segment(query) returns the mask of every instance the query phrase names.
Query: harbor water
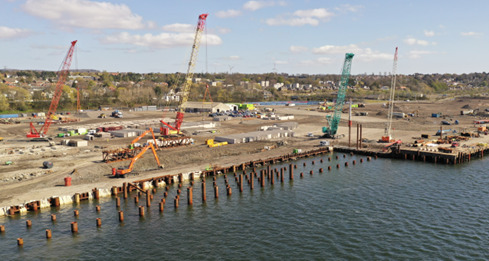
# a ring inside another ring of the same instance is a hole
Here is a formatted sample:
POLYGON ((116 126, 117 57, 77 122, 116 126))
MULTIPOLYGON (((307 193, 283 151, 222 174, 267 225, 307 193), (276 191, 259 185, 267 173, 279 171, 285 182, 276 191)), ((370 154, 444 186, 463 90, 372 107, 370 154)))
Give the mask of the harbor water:
POLYGON ((137 194, 133 191, 127 200, 121 199, 121 207, 117 208, 115 198, 107 198, 59 208, 43 209, 20 216, 0 217, 0 224, 5 226, 5 232, 0 234, 0 260, 247 260, 487 260, 489 256, 489 174, 486 170, 489 159, 474 160, 467 164, 453 166, 388 159, 366 160, 365 156, 350 156, 336 153, 313 158, 306 158, 282 164, 272 165, 272 169, 287 167, 283 184, 277 176, 273 186, 268 179, 263 189, 255 178, 253 191, 246 183, 241 194, 232 173, 227 175, 233 195, 227 196, 223 176, 218 176, 216 182, 219 188, 219 198, 215 200, 211 177, 206 179, 207 202, 201 201, 201 181, 196 179, 193 189, 193 206, 187 204, 187 183, 182 186, 178 210, 173 205, 178 186, 172 185, 162 214, 157 205, 163 197, 164 188, 157 189, 150 207, 146 207, 144 195, 137 204, 133 199, 137 194), (293 181, 289 181, 288 168, 290 163, 297 165, 293 181), (77 220, 79 232, 72 234, 69 224, 77 220), (138 206, 145 206, 145 217, 139 217, 138 206), (52 229, 52 239, 46 239, 45 229, 52 229), (124 221, 119 223, 118 210, 124 211, 124 221), (96 218, 102 218, 102 227, 96 227, 96 218), (23 238, 24 246, 18 246, 16 238, 23 238), (32 227, 26 227, 26 220, 32 220, 32 227), (51 222, 51 214, 56 214, 57 220, 51 222), (79 210, 79 217, 73 215, 75 209, 79 210), (98 204, 101 208, 100 212, 95 211, 98 204))

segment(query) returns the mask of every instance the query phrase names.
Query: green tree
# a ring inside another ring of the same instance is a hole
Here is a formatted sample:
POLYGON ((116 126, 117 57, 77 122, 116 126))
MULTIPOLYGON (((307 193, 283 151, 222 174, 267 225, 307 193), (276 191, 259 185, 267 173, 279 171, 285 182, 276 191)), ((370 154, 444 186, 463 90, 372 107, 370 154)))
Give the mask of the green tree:
POLYGON ((6 97, 2 94, 0 94, 0 111, 7 111, 9 108, 9 103, 6 97))

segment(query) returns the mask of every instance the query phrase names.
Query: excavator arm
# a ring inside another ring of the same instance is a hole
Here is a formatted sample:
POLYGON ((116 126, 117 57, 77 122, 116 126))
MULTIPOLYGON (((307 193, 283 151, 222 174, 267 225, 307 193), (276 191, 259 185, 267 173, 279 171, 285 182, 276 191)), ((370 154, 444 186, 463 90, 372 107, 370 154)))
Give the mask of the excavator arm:
POLYGON ((154 133, 152 128, 148 128, 150 129, 144 132, 139 136, 132 141, 131 144, 132 145, 139 141, 140 140, 146 135, 149 133, 153 134, 152 135, 153 140, 154 142, 154 146, 156 147, 158 146, 156 140, 154 133))
POLYGON ((143 155, 149 148, 151 148, 155 159, 157 163, 159 168, 163 168, 163 167, 160 162, 153 144, 150 143, 149 145, 145 147, 132 159, 128 168, 126 169, 116 169, 118 170, 113 169, 113 175, 118 176, 123 176, 128 173, 132 172, 134 165, 143 155))

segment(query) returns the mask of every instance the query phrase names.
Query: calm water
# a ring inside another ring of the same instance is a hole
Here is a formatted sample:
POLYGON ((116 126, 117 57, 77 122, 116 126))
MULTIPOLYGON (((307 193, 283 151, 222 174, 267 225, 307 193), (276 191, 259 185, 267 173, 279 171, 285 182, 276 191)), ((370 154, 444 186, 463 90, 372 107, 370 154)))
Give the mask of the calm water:
MULTIPOLYGON (((274 186, 267 184, 263 190, 255 179, 254 191, 245 185, 241 194, 231 173, 228 178, 233 190, 232 196, 226 196, 223 176, 217 179, 220 194, 218 200, 214 200, 211 179, 207 180, 207 203, 201 204, 200 181, 194 187, 194 205, 188 208, 184 185, 178 211, 174 209, 173 200, 177 188, 171 187, 163 215, 159 213, 157 202, 162 198, 164 189, 158 189, 149 211, 143 219, 139 217, 133 194, 121 207, 125 215, 124 224, 119 223, 115 200, 106 198, 96 202, 84 203, 76 207, 81 212, 78 218, 73 217, 73 208, 43 209, 38 213, 15 218, 0 218, 0 223, 5 225, 7 231, 0 235, 0 260, 65 260, 69 259, 110 260, 130 259, 151 260, 330 260, 334 259, 353 260, 400 260, 404 259, 427 260, 487 260, 489 256, 489 175, 486 167, 489 159, 477 160, 462 166, 448 166, 416 162, 380 159, 360 164, 358 156, 339 158, 319 163, 319 158, 310 158, 296 161, 295 180, 289 184, 287 173, 284 185, 277 178, 274 186), (72 236, 69 223, 76 220, 79 224, 79 233, 72 236), (46 241, 44 229, 52 229, 53 238, 46 241), (24 247, 18 247, 15 240, 19 237, 24 238, 24 247), (25 219, 32 219, 33 226, 28 230, 25 225, 25 219), (50 213, 57 213, 57 220, 54 224, 50 220, 50 213), (102 227, 97 229, 95 220, 99 216, 102 220, 102 227), (101 205, 102 211, 97 213, 94 205, 101 205), (334 170, 327 172, 327 165, 332 165, 334 170), (325 168, 325 173, 319 174, 319 167, 325 168), (348 168, 343 167, 346 160, 350 163, 348 168), (342 164, 340 169, 335 169, 336 163, 342 164), (304 178, 299 178, 299 172, 304 172, 304 178), (353 159, 357 160, 357 165, 351 165, 353 159), (314 175, 308 175, 312 168, 314 175)), ((145 205, 144 196, 138 204, 145 205)))

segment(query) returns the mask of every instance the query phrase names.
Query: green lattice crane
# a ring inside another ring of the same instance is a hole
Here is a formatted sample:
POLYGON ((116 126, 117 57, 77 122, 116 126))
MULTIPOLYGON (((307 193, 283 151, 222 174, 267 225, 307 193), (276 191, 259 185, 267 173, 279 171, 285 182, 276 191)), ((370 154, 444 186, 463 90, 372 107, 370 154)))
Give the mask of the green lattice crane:
POLYGON ((329 115, 326 118, 328 123, 328 127, 323 127, 322 131, 323 131, 325 137, 330 138, 335 138, 341 117, 342 112, 345 100, 346 91, 348 83, 350 77, 351 65, 354 54, 352 53, 345 53, 345 59, 342 71, 341 79, 338 91, 336 102, 334 107, 334 111, 333 116, 329 115))

